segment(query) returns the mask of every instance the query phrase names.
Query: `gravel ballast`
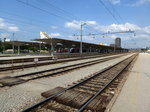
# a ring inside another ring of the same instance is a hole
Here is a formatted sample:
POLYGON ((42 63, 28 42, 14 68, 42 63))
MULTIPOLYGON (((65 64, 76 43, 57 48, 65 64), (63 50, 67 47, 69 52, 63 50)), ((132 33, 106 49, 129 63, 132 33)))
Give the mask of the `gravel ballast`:
MULTIPOLYGON (((25 68, 17 70, 12 70, 1 72, 0 73, 0 78, 8 76, 16 76, 24 74, 36 72, 44 70, 53 69, 54 68, 61 67, 69 65, 81 63, 89 61, 91 61, 104 58, 106 57, 98 57, 99 58, 95 58, 80 60, 72 61, 60 63, 52 64, 44 66, 34 66, 29 68, 25 68)), ((124 54, 119 54, 120 55, 105 56, 108 57, 110 57, 122 55, 124 54)))
POLYGON ((99 71, 122 60, 132 55, 130 54, 131 55, 124 56, 116 59, 110 60, 106 62, 101 63, 87 67, 75 70, 71 72, 66 73, 62 75, 51 77, 39 79, 31 81, 18 85, 11 87, 0 88, 0 112, 17 112, 22 110, 33 104, 38 101, 40 101, 44 98, 42 96, 41 98, 41 93, 48 90, 52 89, 59 86, 64 87, 65 87, 77 81, 94 73, 95 72, 99 71))

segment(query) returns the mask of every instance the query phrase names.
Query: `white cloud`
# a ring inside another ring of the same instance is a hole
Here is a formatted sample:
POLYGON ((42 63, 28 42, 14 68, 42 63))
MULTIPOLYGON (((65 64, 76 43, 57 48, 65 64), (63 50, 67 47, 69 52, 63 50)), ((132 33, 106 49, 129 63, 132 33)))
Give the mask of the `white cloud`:
POLYGON ((8 33, 1 33, 0 36, 0 38, 5 39, 3 38, 7 38, 11 35, 8 33))
POLYGON ((65 23, 65 27, 73 29, 80 29, 80 25, 81 23, 75 20, 71 21, 73 22, 67 22, 65 23))
POLYGON ((57 29, 59 27, 55 26, 50 26, 51 29, 57 29))
POLYGON ((144 27, 142 30, 146 33, 149 33, 150 35, 150 26, 146 26, 148 27, 144 27))
MULTIPOLYGON (((141 27, 137 25, 129 23, 124 23, 126 24, 113 24, 106 26, 102 26, 98 25, 95 27, 93 28, 100 32, 104 33, 109 31, 110 32, 126 31, 130 30, 129 29, 133 31, 135 31, 136 35, 134 38, 149 38, 150 40, 150 26, 141 27)), ((127 36, 123 34, 124 35, 120 35, 122 36, 124 40, 126 40, 130 39, 129 36, 127 36)), ((116 34, 114 35, 110 35, 111 38, 115 38, 115 35, 117 37, 118 34, 116 34)))
MULTIPOLYGON (((117 38, 117 35, 113 34, 114 35, 110 35, 109 37, 114 39, 117 38)), ((105 36, 104 37, 105 39, 105 36)))
POLYGON ((134 24, 127 23, 123 24, 113 24, 106 26, 104 26, 98 25, 93 28, 101 32, 108 32, 108 31, 112 32, 125 31, 130 30, 128 29, 133 30, 138 30, 142 29, 138 26, 134 24))
POLYGON ((86 21, 84 22, 88 25, 96 25, 98 23, 95 21, 86 21))
POLYGON ((66 28, 76 29, 80 29, 80 25, 83 23, 87 23, 85 24, 92 26, 97 24, 96 21, 78 21, 74 20, 71 22, 66 22, 65 25, 66 28))
POLYGON ((15 26, 9 26, 8 29, 10 31, 16 32, 19 31, 19 28, 15 26))
POLYGON ((8 33, 1 33, 0 36, 0 40, 4 41, 5 38, 5 41, 10 41, 9 36, 10 38, 10 34, 8 33))
MULTIPOLYGON (((111 39, 111 41, 115 39, 117 37, 122 37, 120 38, 124 41, 122 42, 126 41, 130 42, 131 40, 131 43, 134 39, 138 41, 136 42, 139 42, 139 44, 136 44, 136 46, 144 45, 144 44, 146 41, 146 39, 150 40, 150 26, 147 26, 141 27, 135 24, 128 23, 128 22, 124 24, 118 24, 102 25, 99 24, 95 21, 86 21, 87 25, 90 25, 91 29, 94 29, 90 31, 96 30, 98 32, 103 33, 112 32, 127 31, 132 30, 130 31, 135 31, 136 35, 135 37, 133 33, 125 33, 109 34, 104 36, 104 37, 108 38, 109 42, 111 39), (139 41, 140 39, 140 42, 139 41)), ((65 27, 75 29, 80 29, 81 22, 82 23, 84 22, 82 21, 77 21, 75 20, 71 22, 67 22, 65 25, 65 27)), ((88 42, 94 41, 96 38, 94 40, 90 37, 89 36, 87 37, 84 36, 84 40, 88 40, 88 42)), ((101 36, 103 37, 102 35, 98 35, 101 37, 101 36)), ((90 33, 94 33, 93 32, 89 32, 90 33)), ((88 34, 88 32, 87 33, 85 34, 88 34)))
POLYGON ((133 4, 131 5, 133 6, 138 6, 150 3, 150 0, 138 0, 133 4))
POLYGON ((62 36, 58 33, 52 33, 48 35, 51 37, 55 37, 62 36))
POLYGON ((150 35, 144 34, 145 33, 141 34, 138 34, 138 37, 143 38, 149 38, 150 40, 150 35))
MULTIPOLYGON (((118 24, 104 25, 100 25, 95 21, 78 21, 74 20, 71 22, 67 22, 65 23, 65 27, 73 29, 80 29, 80 27, 81 23, 85 23, 93 28, 93 29, 98 31, 102 33, 111 32, 127 31, 130 30, 135 31, 137 34, 138 38, 150 38, 150 26, 141 27, 135 24, 128 23, 128 22, 124 24, 118 24)), ((116 35, 112 35, 109 37, 113 38, 116 38, 116 35)), ((123 38, 130 39, 127 36, 123 38)), ((91 33, 93 32, 88 32, 91 33)))
POLYGON ((15 32, 19 31, 19 27, 16 26, 16 25, 8 23, 2 18, 0 18, 0 29, 5 30, 11 32, 15 32))
POLYGON ((115 5, 115 4, 119 4, 120 2, 120 0, 109 0, 111 3, 115 5))

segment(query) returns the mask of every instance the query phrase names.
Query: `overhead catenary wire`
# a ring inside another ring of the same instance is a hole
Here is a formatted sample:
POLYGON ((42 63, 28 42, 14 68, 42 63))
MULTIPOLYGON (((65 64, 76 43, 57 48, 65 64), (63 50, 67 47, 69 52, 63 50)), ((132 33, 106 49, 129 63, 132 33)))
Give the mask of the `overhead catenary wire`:
MULTIPOLYGON (((74 19, 72 20, 76 19, 80 21, 83 20, 81 18, 67 11, 65 11, 65 10, 54 5, 48 1, 46 0, 41 0, 43 1, 39 0, 35 0, 38 1, 43 4, 51 8, 55 8, 56 11, 57 9, 57 11, 66 15, 67 15, 70 20, 71 20, 74 19)), ((91 29, 87 28, 86 29, 90 31, 91 31, 91 29)), ((92 29, 93 31, 97 31, 96 32, 98 31, 92 29)), ((75 24, 77 24, 76 22, 75 24)))
MULTIPOLYGON (((36 9, 48 14, 52 16, 54 16, 60 19, 69 20, 69 21, 73 19, 68 19, 62 16, 54 14, 55 13, 51 13, 51 12, 44 9, 38 7, 31 4, 28 3, 30 2, 24 2, 20 0, 16 0, 16 1, 28 6, 29 6, 36 9)), ((90 31, 91 31, 91 30, 90 29, 90 31)))
MULTIPOLYGON (((47 28, 45 29, 49 28, 43 25, 39 25, 27 22, 16 19, 4 17, 5 16, 0 16, 0 18, 3 18, 7 20, 14 21, 21 24, 26 25, 31 25, 41 28, 42 27, 43 28, 47 28)), ((66 32, 62 30, 58 29, 56 30, 66 34, 71 34, 73 33, 66 32)))
MULTIPOLYGON (((21 18, 25 18, 31 21, 31 20, 35 22, 35 21, 43 23, 46 23, 47 25, 47 22, 35 19, 30 18, 25 16, 19 15, 15 13, 16 14, 8 12, 0 10, 0 12, 4 13, 5 14, 10 15, 21 18)), ((51 25, 53 25, 52 23, 51 25)))
POLYGON ((109 5, 111 6, 113 10, 118 16, 119 17, 121 22, 124 23, 125 21, 124 20, 118 12, 113 6, 111 2, 109 1, 111 0, 108 0, 109 5))
MULTIPOLYGON (((32 3, 26 2, 24 2, 20 0, 15 0, 23 4, 31 7, 46 13, 50 15, 54 16, 58 18, 59 18, 63 19, 61 18, 63 17, 57 14, 51 13, 51 12, 44 9, 43 9, 31 4, 32 3)), ((70 14, 69 13, 64 10, 60 8, 56 7, 55 6, 50 4, 50 6, 55 7, 55 9, 59 9, 58 10, 67 14, 68 13, 68 15, 72 15, 70 14)), ((69 18, 69 19, 68 19, 64 17, 63 18, 65 20, 70 20, 70 17, 69 18)), ((112 14, 114 17, 114 18, 116 17, 112 14)), ((45 1, 46 0, 44 0, 44 1, 45 1)), ((100 1, 101 0, 99 0, 99 1, 100 1)), ((111 12, 111 11, 110 10, 110 12, 111 12)), ((32 22, 32 24, 33 24, 33 23, 32 22)), ((30 25, 31 25, 31 24, 30 23, 30 25)), ((44 25, 44 27, 45 27, 45 26, 44 25)), ((90 29, 90 31, 91 31, 91 30, 90 29)), ((70 34, 71 34, 71 33, 70 32, 70 34)))
POLYGON ((104 6, 104 7, 113 18, 119 25, 120 23, 116 17, 115 16, 110 10, 104 3, 102 0, 98 0, 98 4, 99 3, 104 6))
POLYGON ((16 0, 16 1, 28 6, 41 11, 50 15, 51 16, 58 17, 56 18, 61 19, 68 20, 68 19, 62 16, 58 15, 55 14, 51 12, 36 6, 31 4, 27 2, 24 2, 20 0, 16 0))
MULTIPOLYGON (((20 0, 16 0, 16 1, 28 6, 29 6, 36 9, 48 14, 56 17, 60 19, 64 18, 62 19, 66 20, 70 20, 68 21, 73 20, 69 18, 69 19, 66 18, 60 15, 55 15, 57 14, 51 13, 51 12, 44 9, 38 7, 31 4, 27 1, 28 2, 24 2, 20 0)), ((70 15, 71 14, 74 18, 78 18, 76 16, 68 12, 67 12, 64 10, 55 6, 50 4, 51 3, 47 3, 46 5, 49 4, 51 6, 55 7, 55 9, 59 9, 58 10, 68 14, 70 15)), ((87 28, 85 29, 88 29, 91 33, 91 29, 87 28)), ((93 30, 97 32, 96 30, 92 29, 93 30)), ((79 19, 81 20, 80 17, 79 19)), ((75 24, 77 24, 76 22, 75 24)), ((42 2, 43 2, 43 1, 42 0, 42 2)))
POLYGON ((73 19, 81 20, 82 19, 69 12, 65 10, 54 5, 48 1, 46 0, 35 0, 51 8, 53 8, 62 14, 63 12, 63 14, 68 16, 68 18, 73 19))
MULTIPOLYGON (((116 14, 116 16, 117 14, 120 19, 121 23, 125 23, 124 19, 123 19, 116 9, 114 8, 110 1, 111 0, 108 0, 109 5, 111 6, 113 10, 116 14)), ((126 30, 129 30, 126 25, 125 26, 126 30)))
MULTIPOLYGON (((43 27, 47 29, 48 28, 44 25, 37 25, 37 22, 35 25, 33 22, 37 21, 38 23, 42 22, 43 24, 43 22, 52 26, 57 26, 55 25, 50 23, 50 24, 47 22, 39 20, 29 18, 29 17, 24 16, 16 14, 12 14, 12 13, 0 10, 0 12, 2 12, 8 15, 10 15, 21 18, 27 18, 27 19, 31 21, 29 22, 24 21, 20 20, 11 18, 13 17, 10 18, 2 16, 0 16, 2 18, 6 19, 5 22, 7 20, 14 21, 18 23, 19 21, 19 24, 27 25, 31 25, 36 26, 40 28, 42 27, 43 29, 43 27), (32 23, 31 22, 32 19, 32 23)), ((61 30, 57 28, 57 31, 67 34, 73 34, 62 30, 61 30)), ((50 28, 50 27, 49 26, 49 28, 50 28)), ((54 29, 53 28, 53 30, 54 30, 54 29)))

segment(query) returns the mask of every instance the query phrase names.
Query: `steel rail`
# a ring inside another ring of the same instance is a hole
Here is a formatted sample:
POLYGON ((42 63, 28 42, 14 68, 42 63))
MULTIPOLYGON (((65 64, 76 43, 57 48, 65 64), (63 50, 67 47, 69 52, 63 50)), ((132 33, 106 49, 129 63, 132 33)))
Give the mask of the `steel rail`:
MULTIPOLYGON (((41 62, 35 64, 35 63, 20 65, 5 67, 0 67, 0 73, 2 71, 15 70, 19 69, 32 67, 35 66, 41 66, 51 64, 61 63, 71 61, 73 61, 85 59, 98 58, 96 57, 110 56, 117 55, 115 54, 106 54, 102 55, 103 54, 94 56, 78 57, 76 58, 63 59, 55 60, 44 62, 41 61, 41 62)), ((120 54, 122 55, 125 53, 120 54)))
MULTIPOLYGON (((84 67, 93 65, 99 63, 105 62, 106 61, 110 61, 107 59, 102 59, 104 60, 95 61, 97 62, 93 61, 95 62, 86 63, 80 66, 81 65, 77 66, 74 67, 73 65, 72 68, 68 68, 64 70, 56 72, 49 74, 36 77, 35 77, 27 80, 32 80, 41 78, 50 76, 55 75, 61 73, 62 73, 73 70, 84 67)), ((115 58, 110 58, 113 59, 115 58)), ((70 65, 70 67, 71 67, 71 66, 70 65)))
POLYGON ((20 112, 28 112, 32 110, 45 103, 50 100, 54 99, 55 97, 59 96, 65 92, 66 91, 76 87, 77 86, 83 83, 84 83, 89 80, 93 78, 106 71, 114 67, 115 66, 116 66, 126 60, 132 57, 133 55, 119 62, 114 65, 112 65, 100 71, 95 73, 91 76, 88 78, 84 78, 86 79, 82 80, 79 82, 71 86, 60 91, 53 95, 52 95, 45 99, 27 108, 20 112))
MULTIPOLYGON (((47 70, 45 70, 37 72, 26 74, 21 75, 17 76, 13 76, 16 78, 23 77, 31 76, 36 74, 50 72, 62 69, 70 68, 71 67, 76 67, 74 68, 73 68, 66 70, 61 71, 61 72, 66 71, 68 71, 74 69, 83 67, 98 63, 99 63, 113 59, 120 57, 122 57, 122 55, 120 56, 111 57, 100 59, 95 60, 86 62, 76 64, 64 66, 63 67, 59 67, 47 70)), ((53 74, 52 72, 51 74, 53 74)))
MULTIPOLYGON (((83 112, 87 106, 89 104, 100 94, 107 88, 108 88, 111 83, 118 77, 119 77, 119 76, 130 64, 133 60, 133 59, 124 67, 126 68, 124 68, 120 71, 119 71, 115 77, 111 80, 110 80, 108 84, 107 84, 102 88, 94 95, 90 98, 89 97, 88 101, 83 104, 80 108, 81 109, 79 109, 75 112, 83 112)), ((136 57, 135 55, 134 59, 136 57)))
POLYGON ((99 57, 115 55, 117 54, 105 54, 103 55, 90 56, 82 57, 68 59, 64 59, 54 60, 47 62, 41 62, 36 64, 34 63, 29 64, 19 65, 7 67, 2 67, 0 68, 0 72, 3 71, 14 70, 18 69, 27 68, 34 66, 41 66, 51 64, 61 63, 71 61, 73 61, 85 59, 89 59, 99 57))
POLYGON ((38 72, 37 72, 26 74, 21 75, 12 77, 10 78, 20 78, 24 80, 23 82, 18 83, 14 83, 10 85, 6 85, 0 86, 0 87, 11 86, 17 85, 23 83, 27 82, 28 81, 42 78, 51 76, 56 75, 58 74, 67 72, 73 70, 80 68, 87 67, 85 66, 90 66, 95 64, 100 63, 111 60, 112 59, 113 59, 124 56, 125 55, 120 55, 122 56, 117 56, 105 58, 91 61, 81 63, 67 66, 61 67, 56 68, 47 70, 45 71, 46 70, 38 72), (51 72, 53 73, 49 73, 42 75, 37 75, 41 73, 45 73, 47 72, 51 72), (25 80, 24 78, 25 76, 25 80))

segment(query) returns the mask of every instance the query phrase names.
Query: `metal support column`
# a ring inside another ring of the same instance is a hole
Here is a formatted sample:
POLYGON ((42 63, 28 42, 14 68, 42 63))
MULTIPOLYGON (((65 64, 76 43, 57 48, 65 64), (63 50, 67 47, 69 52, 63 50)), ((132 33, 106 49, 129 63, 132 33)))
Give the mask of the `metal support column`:
POLYGON ((83 26, 87 24, 86 23, 82 23, 84 24, 81 24, 81 32, 80 39, 81 37, 80 46, 80 53, 81 55, 83 50, 82 49, 82 35, 83 37, 82 32, 83 26))
POLYGON ((20 55, 20 45, 18 45, 18 55, 20 55))

